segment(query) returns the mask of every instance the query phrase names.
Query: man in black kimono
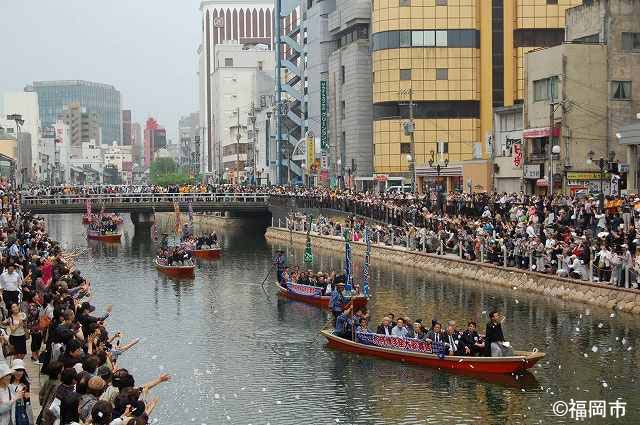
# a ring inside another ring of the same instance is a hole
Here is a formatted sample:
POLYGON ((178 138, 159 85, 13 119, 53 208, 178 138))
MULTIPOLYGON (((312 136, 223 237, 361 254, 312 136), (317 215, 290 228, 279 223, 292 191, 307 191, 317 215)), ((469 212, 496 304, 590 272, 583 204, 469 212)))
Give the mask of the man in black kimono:
POLYGON ((491 345, 494 343, 504 342, 504 338, 503 333, 501 326, 502 318, 500 314, 497 310, 494 310, 489 313, 490 322, 488 322, 486 326, 485 345, 485 356, 491 357, 492 353, 492 349, 491 345))

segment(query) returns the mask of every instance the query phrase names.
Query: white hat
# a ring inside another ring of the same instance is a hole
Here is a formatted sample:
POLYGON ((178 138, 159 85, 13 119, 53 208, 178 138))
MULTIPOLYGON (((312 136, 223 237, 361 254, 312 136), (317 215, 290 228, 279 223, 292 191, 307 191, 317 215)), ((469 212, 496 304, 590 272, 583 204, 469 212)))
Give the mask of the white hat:
POLYGON ((9 375, 10 375, 14 374, 14 370, 10 369, 6 363, 2 362, 0 362, 0 379, 1 379, 9 375))
POLYGON ((12 368, 10 368, 14 371, 21 370, 25 370, 26 372, 26 368, 23 360, 21 359, 14 359, 12 363, 12 368))

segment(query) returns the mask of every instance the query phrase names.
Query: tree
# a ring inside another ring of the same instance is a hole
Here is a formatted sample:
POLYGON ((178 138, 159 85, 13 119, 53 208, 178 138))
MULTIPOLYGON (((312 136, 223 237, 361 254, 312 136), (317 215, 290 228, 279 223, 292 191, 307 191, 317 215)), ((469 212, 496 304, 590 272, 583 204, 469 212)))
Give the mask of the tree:
POLYGON ((166 185, 183 184, 189 182, 189 177, 179 170, 177 163, 171 158, 159 158, 151 162, 150 167, 150 179, 153 184, 162 185, 166 185))

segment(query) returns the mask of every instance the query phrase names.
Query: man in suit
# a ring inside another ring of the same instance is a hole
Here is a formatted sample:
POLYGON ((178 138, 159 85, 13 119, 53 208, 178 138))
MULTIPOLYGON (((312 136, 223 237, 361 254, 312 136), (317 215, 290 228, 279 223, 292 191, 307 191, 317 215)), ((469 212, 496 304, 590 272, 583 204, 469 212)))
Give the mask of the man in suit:
POLYGON ((427 332, 426 339, 427 342, 442 344, 446 341, 444 341, 444 336, 442 333, 441 328, 441 324, 437 322, 433 325, 433 326, 431 330, 427 332))
POLYGON ((497 343, 504 342, 503 332, 501 327, 502 319, 501 314, 496 310, 494 310, 489 313, 490 322, 488 322, 486 326, 485 343, 485 356, 491 357, 493 351, 502 352, 497 343), (495 344, 495 348, 491 347, 495 344))
POLYGON ((476 323, 470 320, 468 323, 467 329, 463 332, 461 340, 464 350, 464 355, 475 356, 482 353, 485 348, 485 344, 483 340, 479 335, 476 329, 477 327, 476 323))
POLYGON ((461 336, 460 332, 456 329, 456 322, 451 319, 448 323, 447 329, 444 336, 445 338, 445 346, 447 350, 449 355, 462 355, 464 352, 463 344, 461 342, 461 336))
POLYGON ((385 316, 382 321, 382 322, 378 327, 376 333, 381 335, 390 336, 392 331, 391 320, 390 318, 385 316))

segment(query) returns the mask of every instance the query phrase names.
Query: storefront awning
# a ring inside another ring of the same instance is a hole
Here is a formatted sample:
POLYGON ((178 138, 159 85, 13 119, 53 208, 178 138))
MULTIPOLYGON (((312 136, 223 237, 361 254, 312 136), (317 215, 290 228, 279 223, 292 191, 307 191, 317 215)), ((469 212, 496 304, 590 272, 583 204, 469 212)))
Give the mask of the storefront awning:
POLYGON ((446 177, 450 177, 463 176, 463 166, 461 165, 450 166, 441 168, 439 175, 436 168, 431 167, 427 166, 420 166, 416 167, 416 175, 422 177, 439 177, 437 176, 446 177))
POLYGON ((536 186, 539 187, 548 187, 549 183, 546 179, 539 179, 537 180, 536 181, 536 186))
POLYGON ((551 136, 554 137, 560 137, 561 134, 560 127, 543 127, 537 128, 527 129, 523 130, 523 138, 527 139, 536 138, 542 138, 551 136))

